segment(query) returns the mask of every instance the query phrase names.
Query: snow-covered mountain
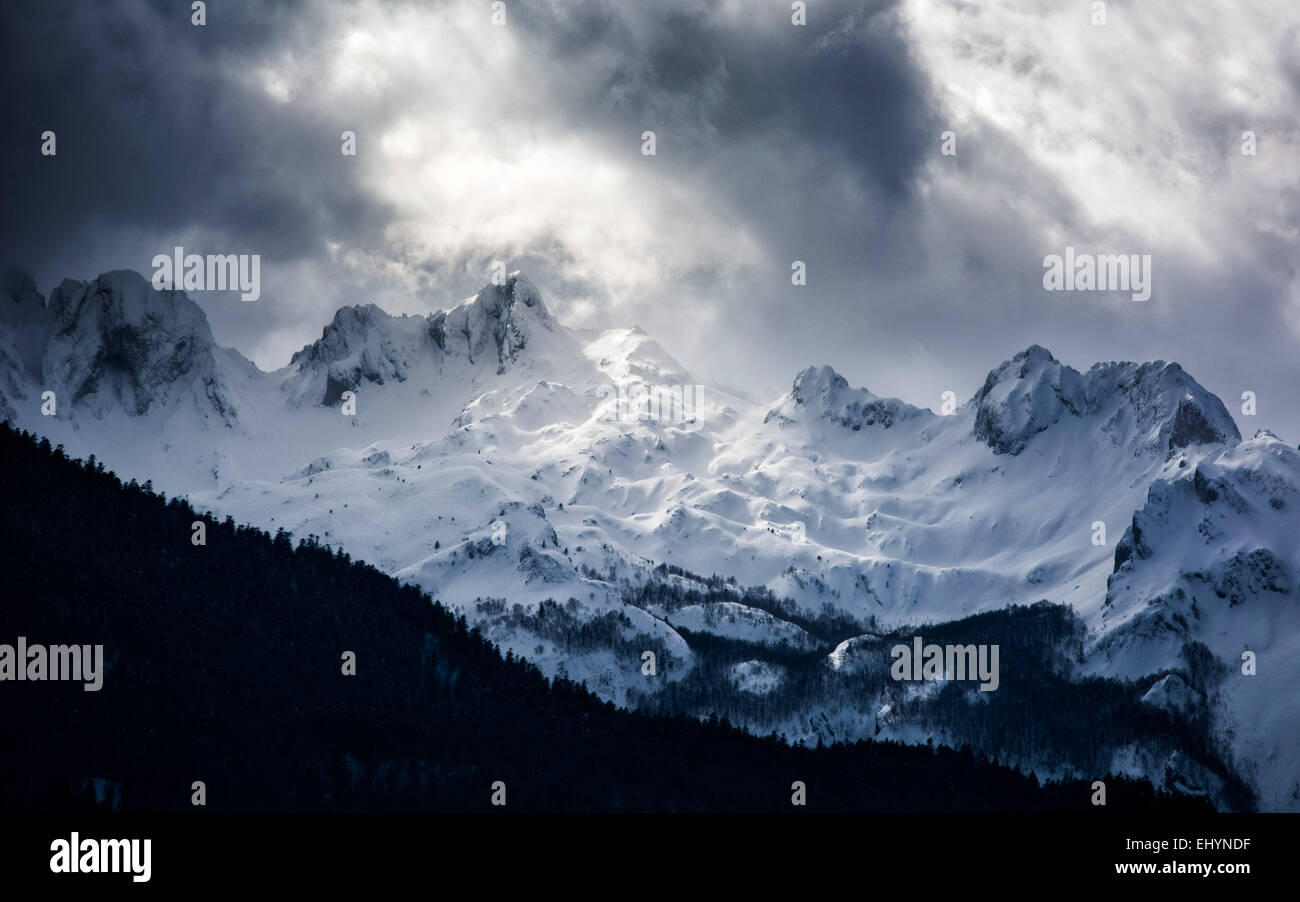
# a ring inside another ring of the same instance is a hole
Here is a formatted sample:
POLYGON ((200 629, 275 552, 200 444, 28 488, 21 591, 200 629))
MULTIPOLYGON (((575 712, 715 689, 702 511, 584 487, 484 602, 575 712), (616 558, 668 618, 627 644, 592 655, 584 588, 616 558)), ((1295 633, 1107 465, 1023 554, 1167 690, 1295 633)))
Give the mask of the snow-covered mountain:
MULTIPOLYGON (((790 655, 811 657, 826 679, 878 666, 881 635, 1044 601, 1072 608, 1087 633, 1079 649, 1059 653, 1061 674, 1136 681, 1152 715, 1195 719, 1224 751, 1224 762, 1198 762, 1157 742, 1120 743, 1100 767, 1146 774, 1162 784, 1220 794, 1225 766, 1246 779, 1263 809, 1300 809, 1300 707, 1287 701, 1286 683, 1299 677, 1300 455, 1269 433, 1244 442, 1224 405, 1175 363, 1101 363, 1079 373, 1036 345, 994 368, 969 401, 946 416, 852 387, 828 366, 806 368, 783 396, 760 406, 701 385, 639 328, 590 333, 561 326, 528 279, 517 273, 445 312, 394 318, 373 305, 344 308, 286 367, 268 374, 214 341, 201 310, 181 292, 155 292, 139 274, 113 271, 88 284, 64 281, 45 303, 27 277, 9 273, 0 284, 0 413, 68 448, 223 515, 342 547, 462 609, 496 641, 621 703, 638 703, 715 670, 698 636, 756 652, 725 671, 736 697, 773 699, 794 680, 790 655), (642 673, 641 650, 655 649, 665 664, 657 680, 642 673), (1242 651, 1257 654, 1257 675, 1242 674, 1242 651), (56 413, 41 414, 46 391, 55 392, 56 413)), ((952 735, 903 716, 899 686, 864 686, 847 702, 810 696, 795 715, 755 707, 751 725, 796 737, 885 735, 917 741, 952 735)), ((1067 766, 1028 755, 1020 763, 1049 773, 1067 766)))

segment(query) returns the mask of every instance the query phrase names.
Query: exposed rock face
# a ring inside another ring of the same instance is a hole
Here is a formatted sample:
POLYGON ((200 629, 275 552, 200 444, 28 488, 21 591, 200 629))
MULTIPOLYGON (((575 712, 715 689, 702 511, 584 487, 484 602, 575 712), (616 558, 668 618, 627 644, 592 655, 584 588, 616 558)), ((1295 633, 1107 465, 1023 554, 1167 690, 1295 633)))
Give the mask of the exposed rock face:
POLYGON ((229 413, 234 404, 217 385, 213 353, 216 346, 203 311, 182 292, 158 292, 140 275, 130 271, 112 271, 88 283, 66 280, 51 293, 49 309, 55 316, 53 334, 45 349, 41 369, 42 382, 63 401, 100 415, 118 409, 140 416, 155 406, 164 406, 201 377, 208 381, 201 391, 229 413))
POLYGON ((354 391, 366 383, 378 385, 409 380, 418 369, 439 372, 447 365, 459 366, 467 372, 486 365, 499 376, 517 362, 539 330, 554 331, 555 323, 538 292, 526 276, 515 272, 500 285, 488 285, 474 297, 447 311, 439 311, 427 316, 391 316, 374 305, 342 307, 317 341, 294 354, 290 365, 296 369, 286 386, 297 403, 336 405, 344 391, 354 391))
POLYGON ((1034 345, 990 372, 984 384, 971 401, 976 409, 974 435, 999 453, 1018 455, 1030 438, 1067 416, 1077 417, 1085 411, 1086 399, 1083 381, 1078 372, 1060 363, 1044 348, 1034 345))
POLYGON ((407 381, 412 363, 429 356, 435 349, 424 317, 393 317, 372 304, 340 308, 323 331, 321 339, 297 352, 290 361, 302 371, 324 376, 324 394, 316 402, 328 405, 336 404, 344 391, 355 391, 364 381, 380 385, 407 381))
POLYGON ((1288 566, 1269 548, 1257 548, 1250 551, 1239 551, 1226 561, 1212 568, 1193 572, 1189 576, 1206 584, 1219 598, 1227 600, 1229 606, 1234 607, 1265 592, 1284 596, 1291 593, 1293 586, 1292 574, 1288 566))
POLYGON ((1144 695, 1141 701, 1171 713, 1185 716, 1193 712, 1203 704, 1203 695, 1187 684, 1181 676, 1175 673, 1161 677, 1144 695))
POLYGON ((516 272, 507 277, 502 285, 487 285, 471 300, 461 304, 449 311, 440 311, 430 316, 430 330, 439 348, 448 355, 464 356, 472 363, 488 358, 495 358, 498 373, 504 373, 527 346, 536 329, 553 330, 554 321, 544 304, 536 287, 521 273, 516 272))
POLYGON ((815 417, 853 431, 859 431, 865 427, 889 428, 898 422, 933 415, 898 399, 878 397, 866 389, 851 388, 846 379, 829 366, 807 368, 796 376, 791 391, 779 405, 767 414, 766 421, 792 421, 805 412, 815 417))
POLYGON ((5 327, 0 329, 0 416, 13 421, 17 412, 16 405, 29 400, 28 385, 39 375, 43 351, 53 326, 53 316, 46 307, 44 299, 36 289, 31 274, 25 270, 11 269, 0 274, 0 323, 5 327))
POLYGON ((1190 445, 1233 444, 1242 439, 1231 416, 1218 398, 1206 390, 1175 363, 1101 363, 1083 374, 1061 363, 1040 346, 1034 345, 993 370, 972 400, 976 410, 974 436, 1000 454, 1018 455, 1032 438, 1058 423, 1095 417, 1102 432, 1110 435, 1116 447, 1129 445, 1165 456, 1190 445))

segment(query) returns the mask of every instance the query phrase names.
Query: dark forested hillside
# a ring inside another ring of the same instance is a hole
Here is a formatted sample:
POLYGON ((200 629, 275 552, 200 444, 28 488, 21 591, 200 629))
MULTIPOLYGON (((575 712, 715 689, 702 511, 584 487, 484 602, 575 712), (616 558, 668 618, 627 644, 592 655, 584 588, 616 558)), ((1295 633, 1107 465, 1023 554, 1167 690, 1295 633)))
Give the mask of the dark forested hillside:
MULTIPOLYGON (((1057 765, 1062 773, 1081 776, 1101 772, 1135 748, 1154 750, 1160 759, 1194 762, 1194 770, 1212 787, 1228 810, 1249 811, 1258 805, 1251 786, 1232 769, 1230 756, 1203 709, 1165 710, 1143 701, 1144 694, 1171 670, 1132 681, 1079 672, 1088 629, 1071 607, 1042 601, 974 614, 956 621, 883 628, 873 621, 855 622, 829 609, 816 618, 800 616, 793 602, 761 587, 733 588, 719 579, 683 573, 695 586, 656 582, 627 587, 627 603, 663 613, 671 624, 674 612, 692 605, 725 620, 724 604, 739 603, 799 625, 816 643, 798 649, 675 626, 694 656, 685 677, 628 695, 632 706, 648 712, 677 715, 719 714, 756 732, 783 731, 795 724, 829 745, 840 738, 838 714, 869 723, 874 713, 875 735, 900 724, 950 745, 968 745, 983 757, 1028 769, 1057 765), (920 693, 891 677, 891 648, 922 633, 931 642, 999 646, 999 691, 982 693, 976 682, 948 681, 938 692, 920 693), (743 662, 767 664, 781 673, 776 685, 761 692, 746 691, 732 675, 743 662), (828 657, 843 640, 854 640, 846 667, 828 667, 828 657)), ((1222 677, 1221 666, 1207 648, 1198 642, 1185 647, 1186 666, 1178 675, 1198 692, 1211 697, 1222 677)), ((580 635, 577 624, 565 631, 554 622, 566 613, 558 607, 544 605, 524 615, 512 614, 513 622, 550 627, 552 635, 580 635)), ((1183 779, 1178 785, 1191 793, 1195 780, 1183 779)))
MULTIPOLYGON (((102 644, 106 668, 102 691, 87 693, 79 682, 0 682, 0 807, 7 810, 190 810, 194 781, 204 782, 208 810, 491 810, 492 783, 505 782, 507 810, 791 810, 792 782, 807 784, 807 810, 1092 810, 1087 782, 1048 786, 965 753, 871 742, 807 750, 744 734, 722 723, 618 711, 572 683, 545 680, 532 665, 501 655, 458 618, 419 592, 316 542, 201 518, 185 503, 132 484, 0 423, 0 557, 0 643, 102 644), (205 522, 206 545, 191 542, 196 519, 205 522), (356 655, 356 675, 343 675, 342 656, 356 655)), ((1108 809, 1202 807, 1200 802, 1155 796, 1147 784, 1108 778, 1108 809)))

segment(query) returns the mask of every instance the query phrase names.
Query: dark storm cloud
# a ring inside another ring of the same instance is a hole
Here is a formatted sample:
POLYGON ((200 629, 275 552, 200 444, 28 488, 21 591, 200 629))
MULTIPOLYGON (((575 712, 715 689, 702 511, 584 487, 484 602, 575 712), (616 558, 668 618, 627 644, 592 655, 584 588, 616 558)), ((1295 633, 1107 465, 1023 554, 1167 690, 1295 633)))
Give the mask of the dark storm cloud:
POLYGON ((516 15, 543 52, 554 57, 591 54, 612 55, 622 62, 600 78, 579 86, 572 96, 559 99, 576 126, 583 118, 607 131, 670 125, 699 158, 746 142, 792 139, 855 169, 866 185, 891 198, 900 199, 910 188, 937 123, 928 102, 926 81, 914 65, 893 13, 896 3, 817 2, 806 27, 791 27, 789 3, 752 3, 744 16, 729 19, 707 5, 653 4, 635 19, 635 29, 611 12, 609 3, 583 2, 570 9, 521 5, 516 15))
POLYGON ((934 406, 945 389, 969 398, 989 368, 1034 342, 1076 366, 1115 358, 1176 360, 1229 402, 1247 388, 1269 399, 1270 426, 1300 429, 1288 389, 1300 376, 1293 349, 1300 317, 1296 238, 1300 194, 1283 173, 1296 162, 1297 24, 1293 5, 1224 15, 1166 0, 1118 10, 1104 30, 1047 0, 992 7, 927 0, 809 1, 807 26, 792 27, 786 0, 507 2, 509 26, 494 28, 489 3, 208 2, 208 25, 191 26, 189 2, 31 2, 0 5, 0 173, 6 194, 0 257, 33 268, 41 288, 118 266, 147 270, 152 256, 183 240, 188 249, 263 254, 263 302, 249 305, 211 294, 200 298, 219 340, 277 367, 343 304, 375 301, 395 312, 445 306, 479 287, 492 260, 527 269, 562 318, 583 325, 641 325, 701 376, 726 379, 752 396, 773 397, 804 365, 829 363, 871 390, 934 406), (1067 243, 1156 256, 1157 296, 1145 307, 1102 296, 1043 292, 1041 260, 1067 243), (1236 137, 1247 125, 1260 132, 1260 158, 1242 158, 1236 137), (40 132, 57 131, 58 159, 40 156, 40 132), (359 157, 338 153, 343 129, 359 133, 359 157), (959 155, 940 155, 940 134, 958 132, 959 155), (658 156, 641 157, 640 134, 656 131, 658 156), (790 285, 792 261, 808 264, 807 287, 790 285))
MULTIPOLYGON (((208 25, 191 25, 189 3, 32 3, 5 4, 0 10, 0 76, 6 86, 1 114, 5 132, 0 159, 6 182, 6 215, 0 225, 0 243, 10 260, 33 268, 46 285, 64 275, 87 276, 80 255, 107 232, 135 230, 152 237, 195 229, 226 251, 259 252, 271 262, 319 256, 326 239, 362 240, 383 224, 384 209, 359 188, 339 151, 339 126, 290 104, 275 104, 242 79, 271 48, 296 40, 303 30, 306 6, 296 3, 209 3, 208 25), (40 134, 48 128, 57 134, 57 158, 40 155, 40 134)), ((163 250, 154 242, 125 266, 163 250)))
MULTIPOLYGON (((213 3, 203 27, 191 25, 189 4, 177 2, 61 3, 8 3, 0 10, 5 140, 0 150, 8 200, 0 238, 7 260, 31 267, 45 289, 64 276, 90 277, 87 267, 143 266, 182 234, 200 236, 223 252, 257 252, 269 264, 325 258, 326 240, 377 253, 390 210, 358 184, 356 167, 338 152, 340 121, 309 105, 275 102, 255 83, 258 67, 298 47, 307 58, 332 37, 318 29, 323 7, 305 3, 213 3), (57 134, 57 159, 39 155, 39 135, 48 128, 57 134)), ((707 7, 684 4, 652 5, 630 16, 611 3, 511 5, 514 27, 543 59, 609 59, 535 115, 612 144, 649 126, 665 131, 665 151, 685 179, 695 169, 714 192, 745 207, 751 179, 733 149, 769 141, 808 149, 803 163, 783 172, 789 187, 780 219, 796 223, 807 212, 789 208, 808 167, 852 170, 867 192, 900 204, 915 174, 919 145, 930 125, 905 48, 884 15, 889 5, 820 4, 807 30, 790 27, 788 4, 755 7, 755 15, 726 20, 707 7)), ((300 304, 248 316, 264 330, 266 317, 291 316, 300 304)), ((462 260, 415 260, 434 271, 463 268, 462 260)), ((401 115, 401 99, 392 110, 352 111, 357 118, 401 115)), ((556 240, 552 251, 559 256, 576 252, 556 240)))
MULTIPOLYGON (((728 341, 742 369, 764 373, 749 380, 758 394, 780 390, 808 359, 809 348, 825 347, 827 325, 859 330, 870 310, 859 290, 868 277, 880 284, 911 278, 924 263, 915 236, 915 187, 943 129, 930 101, 930 85, 913 60, 891 2, 812 4, 807 27, 792 27, 788 2, 748 4, 745 15, 729 17, 706 5, 669 3, 625 20, 611 13, 612 4, 585 2, 554 16, 526 6, 517 14, 535 51, 553 58, 615 58, 617 65, 590 68, 598 74, 555 102, 567 121, 619 141, 648 127, 657 130, 660 157, 698 190, 714 210, 726 210, 760 245, 764 260, 748 278, 719 285, 707 268, 678 276, 677 297, 720 299, 728 341), (810 267, 813 291, 791 291, 789 267, 796 258, 810 267), (770 339, 791 332, 807 339, 795 344, 770 339)), ((636 313, 653 334, 672 333, 672 320, 693 312, 658 303, 636 313)), ((711 338, 714 359, 725 351, 711 338)))

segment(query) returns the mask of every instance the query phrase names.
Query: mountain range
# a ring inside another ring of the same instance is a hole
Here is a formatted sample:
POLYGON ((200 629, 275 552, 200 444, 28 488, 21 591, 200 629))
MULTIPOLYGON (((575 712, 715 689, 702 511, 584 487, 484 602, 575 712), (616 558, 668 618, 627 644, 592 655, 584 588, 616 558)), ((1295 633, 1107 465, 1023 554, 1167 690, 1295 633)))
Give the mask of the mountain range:
POLYGON ((1079 372, 1036 344, 996 366, 967 401, 942 414, 854 387, 827 365, 805 368, 782 396, 760 405, 699 382, 639 328, 584 332, 559 323, 527 277, 517 272, 446 311, 393 317, 373 305, 346 307, 283 368, 268 373, 215 341, 201 308, 180 291, 157 291, 137 272, 111 271, 88 283, 66 280, 44 298, 24 272, 8 271, 0 282, 0 416, 219 516, 341 547, 465 614, 495 644, 622 705, 703 715, 720 709, 750 730, 808 742, 881 738, 957 745, 974 737, 986 752, 1041 776, 1074 778, 1119 771, 1210 798, 1221 807, 1300 811, 1300 626, 1300 452, 1265 429, 1244 440, 1227 408, 1176 362, 1103 362, 1079 372), (1004 637, 1003 667, 1016 674, 991 702, 954 685, 897 683, 884 678, 892 640, 943 634, 1004 637), (658 671, 645 673, 643 652, 655 652, 658 671))

